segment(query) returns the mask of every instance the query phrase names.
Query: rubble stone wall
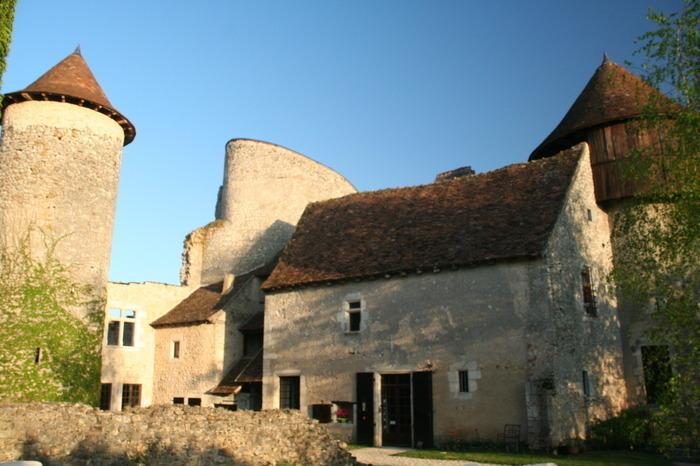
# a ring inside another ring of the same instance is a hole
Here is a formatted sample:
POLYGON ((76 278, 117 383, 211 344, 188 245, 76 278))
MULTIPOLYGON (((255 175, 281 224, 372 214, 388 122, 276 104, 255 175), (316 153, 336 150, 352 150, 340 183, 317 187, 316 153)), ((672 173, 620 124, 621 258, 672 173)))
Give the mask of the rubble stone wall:
POLYGON ((354 460, 342 442, 332 439, 320 425, 295 411, 279 410, 256 412, 248 411, 232 412, 221 409, 183 406, 161 406, 136 409, 124 412, 105 412, 80 404, 60 403, 0 404, 0 461, 37 460, 45 464, 90 465, 153 464, 168 464, 172 465, 199 464, 269 465, 290 463, 300 465, 343 465, 354 464, 354 460))

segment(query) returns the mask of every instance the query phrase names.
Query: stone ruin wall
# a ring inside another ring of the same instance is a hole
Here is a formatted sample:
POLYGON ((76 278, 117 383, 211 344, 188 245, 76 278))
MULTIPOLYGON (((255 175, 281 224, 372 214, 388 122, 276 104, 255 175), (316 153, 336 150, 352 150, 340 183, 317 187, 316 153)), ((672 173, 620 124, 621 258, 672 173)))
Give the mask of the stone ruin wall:
POLYGON ((191 286, 205 285, 221 281, 226 273, 242 274, 263 265, 275 257, 291 238, 299 218, 309 203, 355 193, 356 189, 343 177, 331 169, 302 155, 277 145, 264 142, 244 139, 234 139, 227 144, 223 184, 217 204, 215 221, 191 233, 186 240, 180 281, 191 286))
POLYGON ((330 437, 323 427, 295 411, 278 410, 257 412, 248 411, 232 412, 221 409, 183 406, 161 406, 135 409, 124 412, 105 412, 80 404, 58 403, 0 404, 0 461, 37 460, 47 464, 86 465, 168 464, 172 465, 201 464, 270 465, 288 463, 302 465, 350 465, 356 462, 343 443, 330 437))

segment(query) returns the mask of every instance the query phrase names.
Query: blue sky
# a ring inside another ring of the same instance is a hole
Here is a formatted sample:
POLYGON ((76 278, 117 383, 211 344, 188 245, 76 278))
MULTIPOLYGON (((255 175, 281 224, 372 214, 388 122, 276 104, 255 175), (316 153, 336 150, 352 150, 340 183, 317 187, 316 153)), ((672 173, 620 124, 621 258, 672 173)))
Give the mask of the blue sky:
POLYGON ((19 0, 3 92, 23 89, 81 44, 83 55, 113 105, 133 122, 138 132, 135 141, 124 149, 110 276, 111 281, 178 283, 183 239, 191 231, 213 220, 217 191, 223 177, 224 145, 233 138, 261 139, 292 149, 338 171, 361 191, 430 183, 438 173, 470 164, 478 173, 527 160, 531 151, 554 129, 602 60, 605 50, 617 64, 636 60, 634 39, 653 27, 645 17, 649 6, 669 12, 681 10, 681 0, 560 0, 538 1, 401 0, 247 1, 122 0, 118 2, 86 0, 19 0))

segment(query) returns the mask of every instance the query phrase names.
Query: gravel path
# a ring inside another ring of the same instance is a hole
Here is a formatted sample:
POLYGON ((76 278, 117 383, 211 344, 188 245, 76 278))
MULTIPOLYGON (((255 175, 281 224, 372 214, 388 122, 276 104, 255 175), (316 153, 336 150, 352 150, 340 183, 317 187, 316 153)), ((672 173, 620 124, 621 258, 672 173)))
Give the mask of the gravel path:
POLYGON ((404 465, 409 466, 413 465, 418 466, 446 466, 450 465, 471 466, 480 466, 480 463, 466 462, 458 460, 443 460, 423 459, 402 457, 390 456, 410 449, 395 447, 374 447, 354 450, 350 451, 357 459, 360 464, 375 466, 381 466, 404 465))

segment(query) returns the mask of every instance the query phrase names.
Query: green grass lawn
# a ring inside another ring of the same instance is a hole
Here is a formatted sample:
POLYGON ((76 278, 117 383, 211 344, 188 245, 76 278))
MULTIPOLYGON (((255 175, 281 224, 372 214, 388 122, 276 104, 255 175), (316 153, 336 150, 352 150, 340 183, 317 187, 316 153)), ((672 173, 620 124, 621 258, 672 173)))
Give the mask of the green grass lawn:
POLYGON ((614 465, 652 465, 671 466, 675 463, 660 456, 630 451, 590 451, 577 455, 559 456, 523 453, 487 452, 444 452, 433 450, 411 450, 396 456, 434 459, 459 460, 502 465, 519 465, 537 463, 555 463, 560 466, 591 466, 614 465))

